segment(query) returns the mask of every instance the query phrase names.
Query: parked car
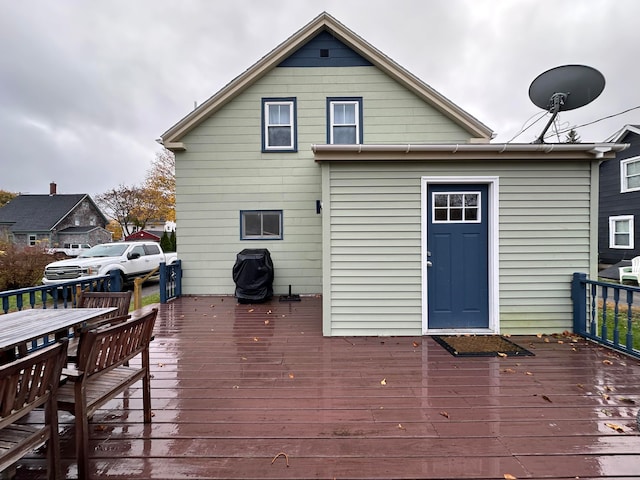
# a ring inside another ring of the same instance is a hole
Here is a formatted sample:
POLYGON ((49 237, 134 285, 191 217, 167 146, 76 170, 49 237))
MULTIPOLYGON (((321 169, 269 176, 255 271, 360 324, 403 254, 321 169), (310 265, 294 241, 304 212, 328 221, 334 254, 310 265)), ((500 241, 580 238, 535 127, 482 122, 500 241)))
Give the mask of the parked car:
POLYGON ((57 261, 49 264, 45 267, 44 276, 42 280, 43 284, 50 285, 77 279, 87 280, 95 277, 107 275, 114 271, 121 276, 121 286, 130 283, 136 278, 145 276, 157 268, 162 263, 169 265, 174 263, 177 259, 177 253, 164 253, 158 242, 138 241, 101 244, 93 247, 85 251, 75 258, 57 261))

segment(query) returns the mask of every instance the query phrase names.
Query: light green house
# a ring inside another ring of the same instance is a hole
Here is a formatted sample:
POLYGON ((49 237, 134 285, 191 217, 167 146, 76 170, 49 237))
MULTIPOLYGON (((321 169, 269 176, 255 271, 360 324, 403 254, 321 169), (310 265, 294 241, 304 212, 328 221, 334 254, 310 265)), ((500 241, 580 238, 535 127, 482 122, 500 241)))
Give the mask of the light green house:
POLYGON ((268 248, 275 267, 275 295, 297 294, 322 295, 324 335, 411 335, 453 333, 503 333, 518 334, 560 331, 571 328, 570 280, 574 271, 596 275, 598 164, 623 147, 615 144, 494 144, 490 129, 438 93, 324 12, 248 69, 162 135, 162 144, 176 154, 176 213, 180 231, 179 254, 183 263, 183 293, 187 295, 233 294, 235 287, 231 272, 238 252, 245 249, 268 248))

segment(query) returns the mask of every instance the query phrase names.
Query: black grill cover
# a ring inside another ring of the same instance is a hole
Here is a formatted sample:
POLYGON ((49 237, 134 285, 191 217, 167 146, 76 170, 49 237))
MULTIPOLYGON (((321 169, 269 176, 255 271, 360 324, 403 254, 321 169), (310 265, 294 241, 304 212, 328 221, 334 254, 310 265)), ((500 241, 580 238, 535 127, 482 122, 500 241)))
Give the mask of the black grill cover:
POLYGON ((248 303, 265 301, 271 298, 273 294, 273 288, 274 270, 272 261, 270 256, 270 252, 266 249, 246 249, 237 254, 236 262, 233 268, 233 279, 236 285, 235 295, 240 303, 248 303))

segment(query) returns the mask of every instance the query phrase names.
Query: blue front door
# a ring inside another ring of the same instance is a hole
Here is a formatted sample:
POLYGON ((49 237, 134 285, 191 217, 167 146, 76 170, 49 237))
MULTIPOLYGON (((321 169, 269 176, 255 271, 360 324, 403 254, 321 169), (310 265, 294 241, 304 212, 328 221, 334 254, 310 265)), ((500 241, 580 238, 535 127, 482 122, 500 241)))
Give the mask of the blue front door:
POLYGON ((428 260, 427 277, 428 329, 466 329, 473 330, 489 328, 488 248, 488 184, 429 184, 427 192, 427 250, 428 260))

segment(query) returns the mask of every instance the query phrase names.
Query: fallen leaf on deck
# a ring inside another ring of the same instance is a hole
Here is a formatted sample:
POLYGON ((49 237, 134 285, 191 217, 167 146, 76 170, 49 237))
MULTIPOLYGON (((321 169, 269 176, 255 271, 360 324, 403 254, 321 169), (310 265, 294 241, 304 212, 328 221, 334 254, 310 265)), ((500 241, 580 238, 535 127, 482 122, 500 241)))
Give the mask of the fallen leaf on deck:
POLYGON ((609 360, 606 359, 602 361, 603 364, 608 365, 613 365, 613 362, 609 360))
POLYGON ((162 363, 158 363, 158 367, 164 367, 164 364, 162 363))
POLYGON ((253 307, 252 309, 250 309, 249 308, 248 313, 250 313, 254 311, 253 307))
POLYGON ((294 374, 293 373, 289 373, 288 375, 290 379, 293 379, 294 378, 294 374))
POLYGON ((552 401, 548 396, 544 395, 542 395, 542 398, 546 401, 550 403, 552 403, 552 401))
POLYGON ((264 323, 265 325, 269 325, 270 321, 269 320, 265 320, 264 323))
POLYGON ((506 353, 498 352, 497 353, 498 356, 503 358, 509 356, 506 353))
POLYGON ((535 335, 538 337, 536 338, 542 338, 543 335, 539 333, 535 335))
POLYGON ((549 338, 546 338, 545 336, 544 341, 545 343, 549 343, 550 342, 549 338))
POLYGON ((449 416, 448 412, 444 411, 441 411, 439 414, 444 417, 447 418, 449 418, 449 416))
POLYGON ((511 368, 506 368, 502 371, 505 373, 516 373, 516 370, 511 368))
POLYGON ((406 430, 406 429, 402 424, 398 424, 398 428, 402 430, 406 430))
POLYGON ((420 343, 414 341, 413 343, 413 347, 416 348, 421 345, 420 344, 420 343))
POLYGON ((503 475, 505 480, 517 480, 517 477, 508 473, 503 475))
POLYGON ((525 371, 525 375, 531 376, 535 375, 531 372, 527 371, 526 373, 525 371))
POLYGON ((607 394, 603 394, 602 396, 604 400, 610 400, 610 396, 607 394))
POLYGON ((257 337, 255 337, 253 338, 254 342, 258 342, 259 340, 259 338, 257 337))
POLYGON ((614 391, 614 388, 610 386, 604 386, 605 391, 612 392, 614 391))
POLYGON ((619 400, 624 403, 631 404, 633 405, 636 404, 635 400, 628 398, 624 397, 620 397, 619 400))
POLYGON ((606 426, 618 432, 619 433, 624 433, 624 429, 622 426, 615 424, 609 423, 605 423, 606 426))
POLYGON ((381 385, 386 385, 387 381, 386 383, 386 378, 383 378, 380 382, 381 385))

